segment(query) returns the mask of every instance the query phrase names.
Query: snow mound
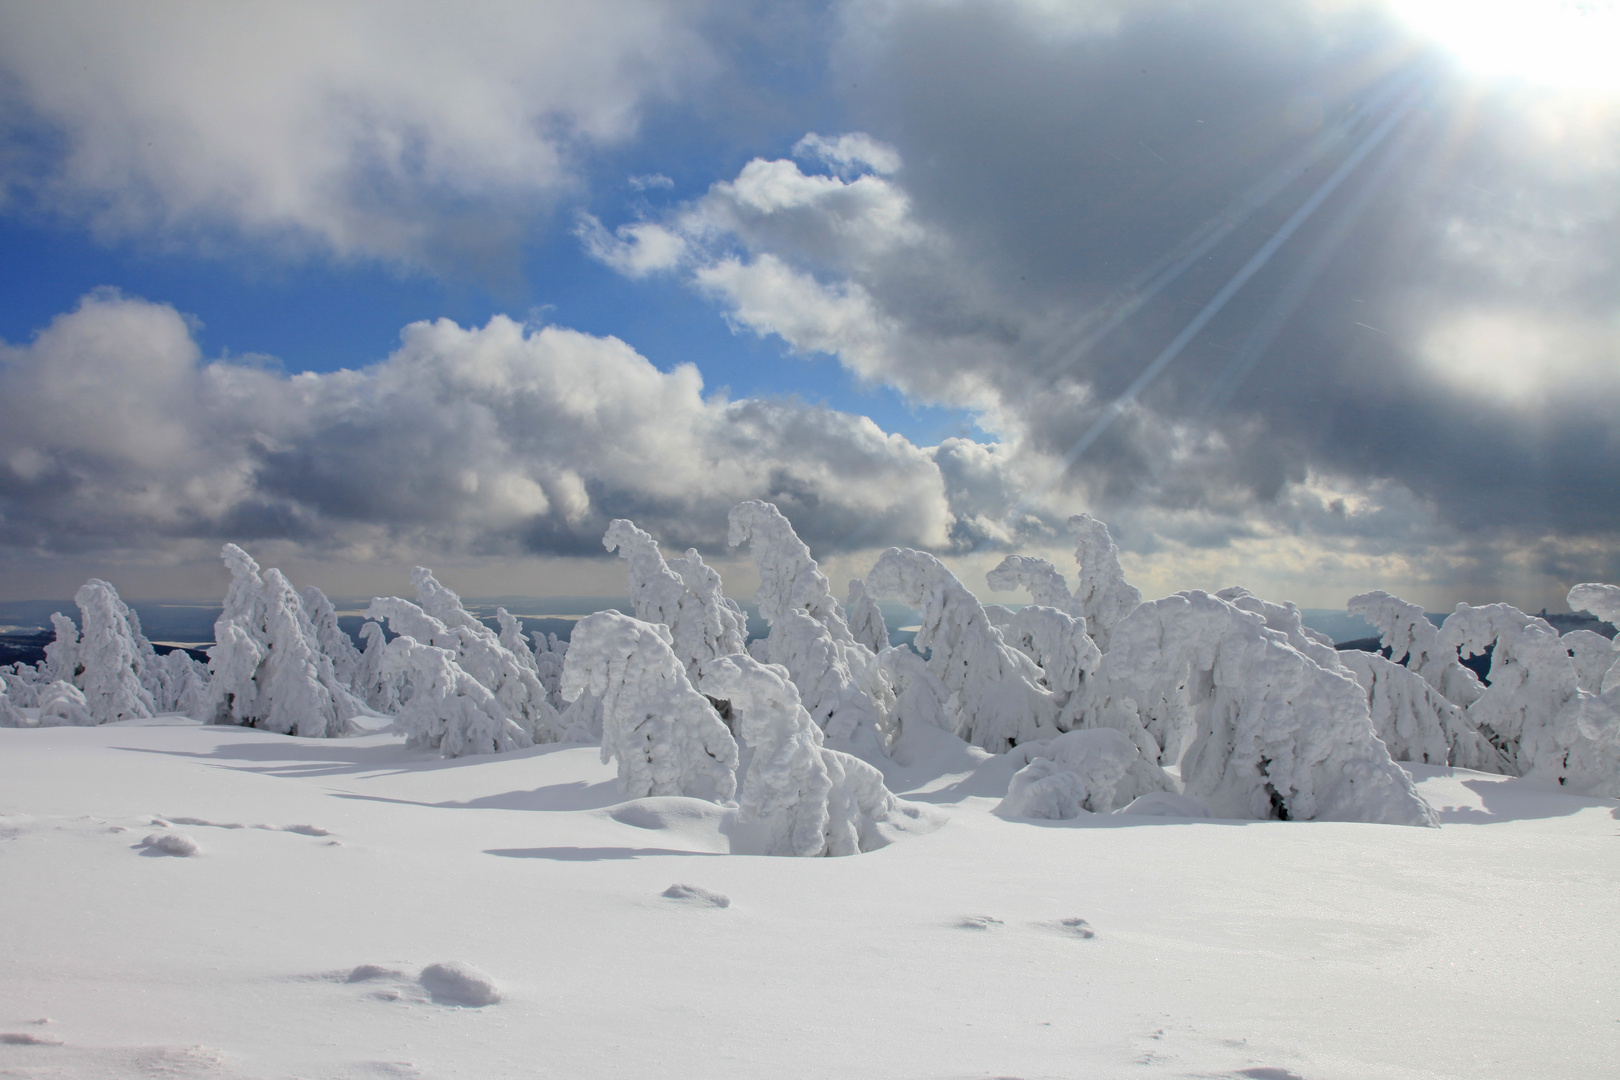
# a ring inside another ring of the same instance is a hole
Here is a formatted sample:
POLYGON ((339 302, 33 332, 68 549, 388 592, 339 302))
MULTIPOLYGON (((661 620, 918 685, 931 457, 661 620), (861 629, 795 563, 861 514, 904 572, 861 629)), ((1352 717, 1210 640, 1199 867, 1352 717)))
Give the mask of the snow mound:
POLYGON ((675 883, 664 890, 659 896, 703 907, 728 908, 731 902, 727 896, 694 885, 675 883))
POLYGON ((1144 794, 1174 792, 1175 781, 1157 765, 1146 760, 1136 745, 1123 732, 1109 727, 1067 732, 1032 752, 1031 762, 1012 777, 1007 796, 994 811, 1002 816, 1060 820, 1077 818, 1083 813, 1103 813, 1132 802, 1144 794))
POLYGON ((0 1044, 9 1045, 54 1046, 64 1045, 63 1040, 54 1037, 37 1035, 30 1033, 8 1033, 0 1033, 0 1044))
POLYGON ((1003 925, 1003 920, 987 915, 969 915, 961 918, 954 924, 957 928, 980 931, 990 930, 1003 925))
POLYGON ((1059 919, 1054 925, 1054 929, 1071 936, 1088 940, 1096 937, 1095 931, 1085 919, 1076 917, 1059 919))
POLYGON ((187 834, 173 832, 171 833, 153 833, 145 837, 136 847, 144 849, 143 854, 188 857, 198 855, 200 850, 195 840, 187 834))
POLYGON ((436 1004, 470 1007, 481 1007, 501 1002, 501 994, 491 977, 472 965, 457 960, 430 964, 420 972, 418 981, 436 1004))
POLYGON ((346 983, 355 983, 387 978, 403 978, 404 972, 374 964, 362 964, 351 970, 345 979, 346 983))
POLYGON ((1137 798, 1116 812, 1118 814, 1173 818, 1207 819, 1211 817, 1209 810, 1196 800, 1173 792, 1151 792, 1137 798))

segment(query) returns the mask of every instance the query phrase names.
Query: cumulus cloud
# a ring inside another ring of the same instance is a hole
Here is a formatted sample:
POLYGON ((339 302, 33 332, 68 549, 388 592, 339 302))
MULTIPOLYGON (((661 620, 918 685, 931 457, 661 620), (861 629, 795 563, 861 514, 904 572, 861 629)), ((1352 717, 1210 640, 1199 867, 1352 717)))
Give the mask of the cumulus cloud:
POLYGON ((173 539, 294 540, 312 552, 368 548, 396 553, 600 554, 600 535, 612 517, 630 516, 669 543, 724 550, 726 513, 737 500, 762 497, 776 502, 823 552, 898 543, 948 550, 961 523, 979 514, 980 492, 956 479, 962 470, 861 417, 789 400, 739 400, 704 395, 701 375, 688 364, 663 373, 624 343, 556 327, 530 329, 502 316, 473 329, 444 320, 409 325, 395 354, 367 369, 287 376, 267 366, 203 360, 182 316, 169 307, 102 291, 58 318, 29 344, 0 350, 0 544, 15 550, 72 551, 117 546, 159 548, 173 539))
POLYGON ((580 154, 633 135, 644 104, 708 77, 717 60, 699 30, 705 4, 617 0, 588 4, 472 5, 452 10, 436 3, 64 3, 6 5, 0 15, 0 105, 13 119, 0 183, 55 212, 88 219, 104 232, 190 237, 223 228, 233 235, 319 246, 337 254, 432 265, 487 256, 522 221, 575 184, 580 154), (57 148, 23 155, 26 146, 57 148))

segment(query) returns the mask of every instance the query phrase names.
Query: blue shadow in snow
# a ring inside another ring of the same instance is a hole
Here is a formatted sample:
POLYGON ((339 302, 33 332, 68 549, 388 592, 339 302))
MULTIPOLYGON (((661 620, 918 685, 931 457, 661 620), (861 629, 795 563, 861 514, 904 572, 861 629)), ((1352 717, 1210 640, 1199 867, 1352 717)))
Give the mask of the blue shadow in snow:
POLYGON ((528 848, 485 849, 484 853, 507 858, 530 858, 560 861, 595 861, 616 859, 620 860, 659 856, 722 856, 719 852, 650 848, 604 847, 542 847, 528 848))

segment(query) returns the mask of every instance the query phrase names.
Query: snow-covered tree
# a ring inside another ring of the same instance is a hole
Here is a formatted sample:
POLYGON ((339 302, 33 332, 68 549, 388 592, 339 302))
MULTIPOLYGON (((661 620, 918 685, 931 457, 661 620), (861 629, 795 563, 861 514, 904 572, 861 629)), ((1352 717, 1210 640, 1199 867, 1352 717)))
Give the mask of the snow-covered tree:
POLYGON ((233 575, 222 611, 215 624, 216 644, 209 649, 211 679, 201 718, 209 722, 242 724, 276 732, 311 737, 334 737, 350 732, 352 718, 365 712, 365 706, 337 679, 331 659, 321 650, 317 634, 298 593, 279 570, 260 571, 260 566, 237 545, 225 544, 221 556, 233 575))
POLYGON ((1580 688, 1591 693, 1600 693, 1609 670, 1617 662, 1615 648, 1610 640, 1590 630, 1578 629, 1562 635, 1561 640, 1576 670, 1580 688))
POLYGON ((699 688, 710 697, 729 701, 741 738, 753 752, 741 785, 739 822, 757 827, 764 854, 800 856, 847 855, 882 845, 875 824, 888 816, 895 804, 878 771, 862 760, 825 747, 822 733, 803 706, 785 667, 766 665, 743 653, 716 658, 703 665, 699 688))
POLYGON ((35 665, 20 662, 12 665, 0 666, 0 688, 6 692, 15 708, 37 707, 39 690, 50 681, 44 678, 42 670, 46 662, 35 665))
POLYGON ((749 650, 759 659, 786 667, 800 692, 802 704, 836 747, 876 761, 883 757, 894 728, 890 718, 892 692, 878 668, 874 651, 856 641, 826 578, 791 525, 774 505, 755 500, 737 504, 729 514, 729 542, 733 547, 746 542, 762 579, 755 601, 771 628, 769 636, 749 650))
POLYGON ((1018 743, 1050 738, 1057 734, 1058 699, 1041 684, 1042 669, 1003 639, 978 599, 934 556, 908 548, 886 549, 865 579, 867 588, 874 597, 897 600, 920 612, 920 628, 915 639, 919 648, 931 651, 927 666, 950 696, 944 706, 955 734, 997 754, 1018 743))
POLYGON ((562 734, 557 713, 550 705, 533 663, 527 665, 501 642, 499 635, 474 618, 462 605, 459 596, 439 583, 428 569, 419 566, 412 572, 420 605, 397 597, 373 598, 365 617, 387 624, 394 633, 409 636, 418 642, 452 650, 458 666, 493 693, 507 715, 519 724, 536 744, 558 741, 562 734))
POLYGON ((1435 644, 1439 650, 1473 656, 1490 651, 1491 665, 1486 689, 1467 709, 1468 718, 1503 755, 1518 775, 1555 782, 1579 793, 1608 797, 1620 796, 1620 690, 1599 696, 1580 690, 1578 672, 1559 634, 1546 620, 1526 614, 1505 603, 1475 607, 1460 603, 1441 628, 1435 644))
POLYGON ((44 647, 45 658, 39 669, 39 681, 42 685, 54 681, 72 682, 80 673, 78 656, 80 638, 78 628, 71 619, 56 611, 50 616, 55 633, 54 639, 44 647))
MULTIPOLYGON (((1433 825, 1433 814, 1375 734, 1361 686, 1346 673, 1327 669, 1290 645, 1285 635, 1267 627, 1262 617, 1195 590, 1143 604, 1116 625, 1092 692, 1086 726, 1137 728, 1132 742, 1146 750, 1140 731, 1149 731, 1159 746, 1181 741, 1179 729, 1190 731, 1189 747, 1179 761, 1184 793, 1222 817, 1351 820, 1416 825, 1433 825)), ((1161 755, 1159 764, 1177 764, 1161 755)))
POLYGON ((402 633, 385 646, 383 672, 397 674, 410 683, 412 693, 396 714, 395 729, 406 734, 408 747, 438 750, 447 758, 505 752, 534 745, 529 733, 513 720, 493 693, 460 667, 452 650, 423 644, 402 633))
POLYGON ((1101 653, 1087 632, 1083 618, 1076 618, 1059 609, 1038 604, 1033 604, 1015 611, 996 605, 986 605, 986 612, 1006 643, 1033 660, 1042 671, 1041 682, 1060 699, 1060 707, 1095 670, 1101 659, 1101 653))
POLYGON ((158 713, 179 713, 193 717, 208 702, 208 666, 177 647, 164 655, 157 657, 153 670, 156 676, 156 688, 154 692, 158 713))
POLYGON ((1304 625, 1302 613, 1296 604, 1289 602, 1279 604, 1256 596, 1244 588, 1233 586, 1219 591, 1214 595, 1242 610, 1259 615, 1269 628, 1283 634, 1289 645, 1329 670, 1336 670, 1342 667, 1338 651, 1331 637, 1304 625))
POLYGON ((510 651, 521 665, 538 673, 533 650, 523 631, 522 624, 518 618, 510 614, 505 607, 496 607, 496 619, 499 627, 498 638, 503 647, 510 651))
MULTIPOLYGON (((1598 583, 1583 583, 1571 588, 1566 601, 1572 610, 1586 611, 1612 626, 1620 627, 1620 586, 1598 583)), ((1604 694, 1620 687, 1620 635, 1611 642, 1614 653, 1610 666, 1596 689, 1604 694)))
POLYGON ((318 648, 331 662, 335 679, 343 688, 353 691, 360 661, 360 653, 346 632, 341 629, 334 606, 324 593, 314 585, 308 585, 301 592, 301 601, 313 627, 318 648))
POLYGON ((13 703, 7 691, 8 682, 0 679, 0 728, 14 728, 31 726, 20 707, 13 703))
POLYGON ((854 639, 877 655, 890 647, 889 633, 886 621, 877 602, 867 594, 863 579, 853 577, 849 583, 844 608, 847 614, 847 623, 854 639))
POLYGON ((890 714, 896 718, 898 729, 891 745, 891 755, 902 765, 911 764, 911 744, 919 729, 937 729, 955 734, 957 722, 954 712, 946 711, 952 696, 921 655, 907 647, 894 647, 884 651, 879 658, 879 664, 885 678, 894 689, 897 698, 890 714))
POLYGON ((82 691, 66 680, 56 680, 41 688, 39 695, 39 714, 36 726, 43 727, 70 726, 95 726, 97 722, 82 691))
MULTIPOLYGON (((131 628, 130 613, 111 584, 93 577, 78 590, 75 600, 81 611, 82 635, 78 644, 78 674, 72 682, 83 692, 92 717, 99 724, 153 716, 157 707, 152 695, 143 685, 139 669, 145 665, 131 628)), ((151 654, 151 647, 142 637, 146 653, 151 654)))
POLYGON ((364 644, 355 672, 353 686, 354 691, 372 710, 385 715, 396 714, 408 693, 406 677, 398 668, 390 668, 386 660, 386 633, 378 622, 368 620, 361 627, 360 636, 364 644))
POLYGON ((1141 593, 1126 581, 1119 559, 1119 552, 1105 524, 1083 512, 1068 519, 1068 525, 1076 540, 1075 557, 1079 567, 1077 584, 1072 598, 1079 611, 1070 612, 1085 618, 1087 629, 1101 650, 1106 652, 1110 646, 1113 627, 1141 603, 1141 593))
POLYGON ((629 594, 637 619, 670 627, 674 651, 686 667, 689 677, 695 679, 701 663, 713 657, 743 651, 746 641, 746 616, 735 602, 723 596, 721 576, 703 561, 696 549, 688 549, 684 557, 666 561, 653 537, 624 518, 612 521, 603 537, 604 546, 626 560, 629 576, 629 594))
POLYGON ((567 641, 559 639, 555 633, 545 634, 535 632, 529 635, 534 647, 533 652, 537 677, 546 691, 548 703, 560 712, 566 707, 561 695, 561 683, 568 645, 567 641))
POLYGON ((1046 819, 1073 819, 1083 812, 1102 813, 1117 809, 1150 792, 1177 792, 1175 780, 1159 766, 1149 761, 1125 733, 1108 727, 1067 732, 1046 743, 1031 744, 1029 763, 1012 776, 1007 795, 994 811, 1004 816, 1046 819))
POLYGON ((1341 663, 1357 680, 1366 695, 1374 729, 1394 760, 1458 767, 1507 775, 1513 770, 1498 750, 1473 727, 1462 708, 1451 702, 1414 671, 1374 653, 1346 650, 1337 653, 1341 663))
POLYGON ((1390 650, 1390 659, 1415 671, 1448 700, 1465 709, 1483 693, 1484 686, 1474 672, 1459 663, 1455 649, 1448 650, 1437 645, 1438 628, 1427 617, 1423 609, 1381 590, 1375 590, 1354 596, 1347 602, 1348 613, 1360 616, 1379 631, 1381 645, 1390 650))
POLYGON ((988 586, 997 592, 1009 592, 1023 587, 1029 591, 1034 604, 1056 609, 1072 616, 1082 616, 1081 609, 1062 574, 1047 560, 1028 556, 1009 555, 986 575, 988 586))
POLYGON ((573 630, 564 670, 564 698, 573 701, 588 692, 600 702, 602 718, 601 761, 617 760, 621 792, 628 798, 681 795, 725 803, 735 795, 738 748, 733 736, 706 697, 693 688, 684 666, 672 650, 667 626, 645 622, 613 611, 602 611, 582 619, 573 630))

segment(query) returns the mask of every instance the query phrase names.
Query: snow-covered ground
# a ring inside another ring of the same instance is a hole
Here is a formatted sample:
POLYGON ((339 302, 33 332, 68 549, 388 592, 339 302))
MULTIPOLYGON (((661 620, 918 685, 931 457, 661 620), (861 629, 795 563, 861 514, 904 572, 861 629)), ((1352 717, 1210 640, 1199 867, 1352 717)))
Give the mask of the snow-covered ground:
POLYGON ((685 797, 623 801, 595 746, 553 746, 448 761, 385 733, 313 740, 168 717, 98 726, 0 730, 0 1077, 689 1077, 720 1078, 1195 1077, 1302 1078, 1615 1076, 1620 1046, 1620 807, 1517 778, 1403 763, 1441 819, 1441 829, 1308 821, 1197 821, 1116 814, 1062 822, 1007 821, 991 813, 1017 765, 964 747, 888 781, 899 796, 924 807, 911 834, 866 855, 804 859, 728 855, 729 810, 685 797), (501 1000, 479 1007, 478 971, 494 982, 501 1000))

